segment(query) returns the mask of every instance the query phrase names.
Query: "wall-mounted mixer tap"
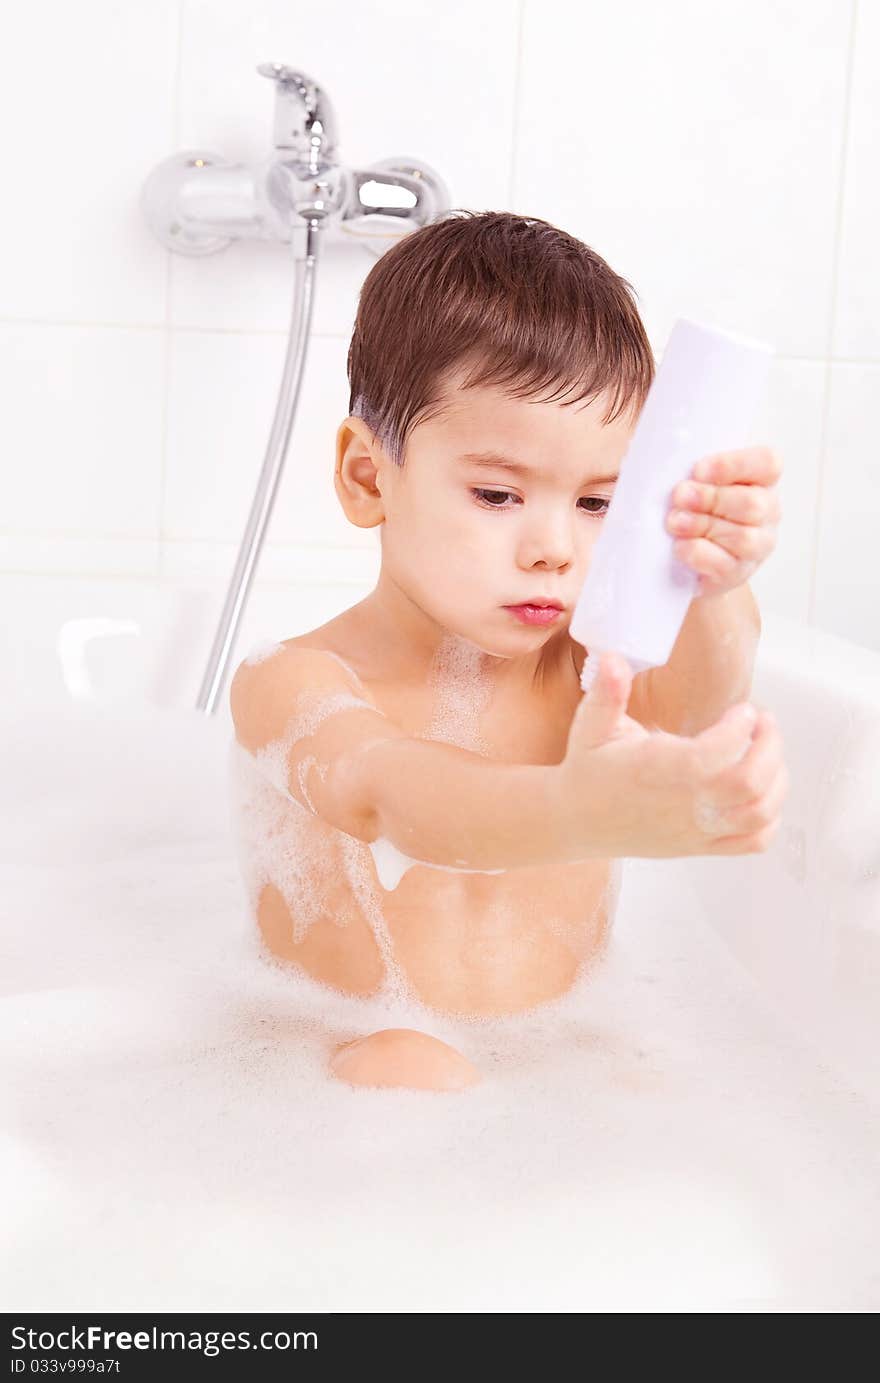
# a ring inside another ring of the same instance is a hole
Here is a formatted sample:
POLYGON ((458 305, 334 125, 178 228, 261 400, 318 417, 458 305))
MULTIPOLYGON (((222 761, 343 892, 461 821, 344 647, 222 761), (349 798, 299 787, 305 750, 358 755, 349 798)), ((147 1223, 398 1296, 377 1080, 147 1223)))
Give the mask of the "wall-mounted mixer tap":
POLYGON ((274 151, 254 166, 232 163, 209 150, 185 150, 161 162, 147 178, 142 195, 143 212, 152 231, 166 247, 188 255, 210 254, 225 248, 235 239, 249 238, 290 241, 298 257, 306 254, 305 228, 311 219, 332 230, 338 238, 358 239, 375 258, 406 233, 443 216, 450 206, 448 190, 439 175, 423 161, 401 156, 383 159, 363 169, 346 168, 339 161, 336 116, 327 93, 305 73, 279 63, 260 64, 256 71, 275 82, 274 151))

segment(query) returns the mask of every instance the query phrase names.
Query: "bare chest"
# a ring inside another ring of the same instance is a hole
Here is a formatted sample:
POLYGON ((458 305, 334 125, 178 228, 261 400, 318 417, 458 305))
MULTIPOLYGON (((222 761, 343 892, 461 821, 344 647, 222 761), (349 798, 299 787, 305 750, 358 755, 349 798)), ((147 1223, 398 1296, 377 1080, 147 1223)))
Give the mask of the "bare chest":
MULTIPOLYGON (((474 1013, 510 1012, 555 996, 568 989, 585 958, 597 949, 605 935, 609 918, 609 862, 595 859, 561 867, 525 867, 492 874, 436 867, 407 859, 388 842, 360 843, 310 816, 295 823, 313 866, 313 910, 310 945, 298 948, 300 960, 319 955, 319 968, 306 964, 319 979, 337 985, 329 949, 316 947, 325 926, 337 942, 342 919, 354 954, 362 954, 368 970, 369 932, 381 950, 390 945, 396 961, 423 1000, 443 1009, 474 1013)), ((404 686, 358 674, 362 689, 372 703, 411 736, 448 743, 503 762, 556 764, 564 757, 570 722, 580 695, 574 670, 569 681, 526 696, 451 678, 423 686, 404 686)), ((349 977, 345 987, 362 988, 349 977)))

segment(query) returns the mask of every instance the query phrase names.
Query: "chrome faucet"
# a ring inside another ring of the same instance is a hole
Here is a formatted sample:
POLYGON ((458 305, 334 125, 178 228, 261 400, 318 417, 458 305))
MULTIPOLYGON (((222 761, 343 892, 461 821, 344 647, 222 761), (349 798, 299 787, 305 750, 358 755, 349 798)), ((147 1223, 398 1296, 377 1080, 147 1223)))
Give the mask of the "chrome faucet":
POLYGON ((326 91, 303 72, 279 63, 264 63, 256 71, 275 82, 274 151, 254 167, 233 163, 208 150, 185 150, 161 162, 145 180, 141 206, 149 226, 160 241, 174 251, 195 256, 217 252, 239 238, 279 240, 292 243, 297 254, 305 256, 309 220, 331 226, 336 235, 358 240, 377 258, 399 237, 442 216, 450 207, 449 192, 439 175, 423 162, 400 156, 379 161, 364 169, 349 169, 339 162, 336 116, 326 91))
POLYGON ((274 151, 253 168, 230 162, 207 150, 185 150, 161 162, 146 179, 140 200, 146 221, 162 245, 191 257, 215 253, 241 238, 280 240, 291 245, 294 262, 294 292, 290 330, 276 410, 251 509, 197 701, 197 708, 210 714, 217 706, 281 477, 299 397, 314 302, 314 277, 321 232, 358 241, 376 259, 404 235, 450 213, 449 192, 439 175, 424 162, 401 156, 381 160, 364 169, 349 169, 338 162, 336 117, 327 93, 304 73, 279 63, 259 64, 257 71, 275 82, 274 151))
POLYGON ((291 149, 297 154, 309 175, 316 176, 336 162, 337 131, 335 113, 325 91, 301 72, 281 64, 266 63, 258 65, 257 72, 276 81, 274 140, 276 150, 291 149))

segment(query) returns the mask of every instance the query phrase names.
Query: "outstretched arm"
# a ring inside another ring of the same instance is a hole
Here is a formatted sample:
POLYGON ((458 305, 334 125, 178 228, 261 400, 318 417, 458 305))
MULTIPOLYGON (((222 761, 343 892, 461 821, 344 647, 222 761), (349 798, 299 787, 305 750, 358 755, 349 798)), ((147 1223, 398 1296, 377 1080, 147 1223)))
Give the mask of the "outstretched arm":
POLYGON ((412 737, 359 695, 336 660, 324 651, 297 646, 255 665, 240 664, 229 693, 237 741, 256 756, 267 750, 266 772, 303 806, 332 825, 369 844, 383 836, 411 859, 455 868, 498 869, 563 859, 564 844, 554 766, 500 762, 446 743, 412 737))

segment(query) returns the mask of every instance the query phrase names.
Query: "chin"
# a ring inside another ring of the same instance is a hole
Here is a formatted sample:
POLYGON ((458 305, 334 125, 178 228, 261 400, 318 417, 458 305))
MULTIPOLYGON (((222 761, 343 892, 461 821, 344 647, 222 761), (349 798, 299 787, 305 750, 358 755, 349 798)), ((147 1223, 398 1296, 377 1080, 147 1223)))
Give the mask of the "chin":
POLYGON ((490 646, 483 642, 478 645, 485 654, 503 661, 511 661, 532 656, 556 642, 554 637, 539 629, 522 626, 513 637, 500 641, 494 646, 490 646))
POLYGON ((523 655, 523 641, 509 636, 488 641, 485 625, 471 631, 450 623, 443 626, 449 636, 456 638, 484 655, 501 660, 506 660, 523 655))

